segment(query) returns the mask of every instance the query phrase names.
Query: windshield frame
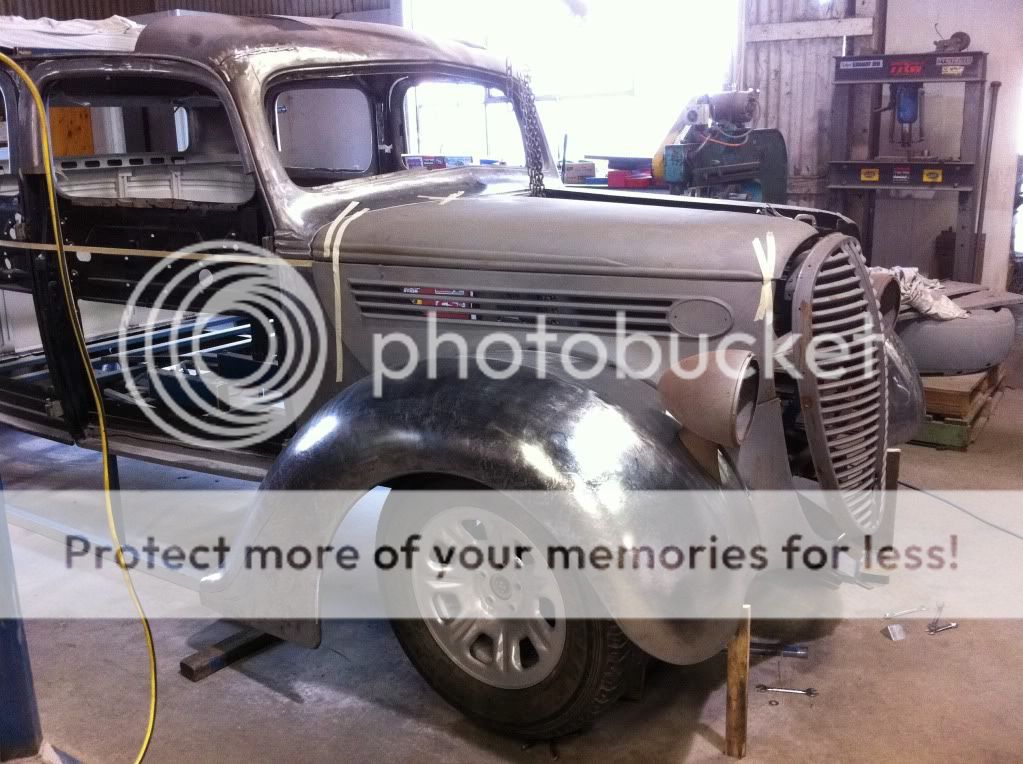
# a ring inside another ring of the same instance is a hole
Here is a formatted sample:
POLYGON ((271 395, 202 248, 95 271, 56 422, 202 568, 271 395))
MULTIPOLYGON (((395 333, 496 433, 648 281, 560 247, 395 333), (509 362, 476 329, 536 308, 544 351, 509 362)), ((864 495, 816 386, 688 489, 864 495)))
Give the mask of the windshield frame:
MULTIPOLYGON (((398 193, 402 188, 417 189, 420 194, 429 193, 427 186, 466 183, 485 186, 489 182, 499 182, 508 190, 528 188, 528 174, 525 168, 508 166, 460 167, 435 170, 425 173, 402 168, 318 186, 303 187, 291 180, 280 157, 267 108, 269 94, 298 81, 365 80, 372 78, 389 78, 386 91, 373 95, 371 102, 392 99, 396 83, 409 80, 452 79, 498 88, 504 93, 508 88, 508 75, 487 69, 435 61, 390 63, 386 62, 305 64, 277 69, 254 82, 244 83, 244 76, 233 81, 233 88, 241 101, 245 102, 244 112, 253 144, 266 148, 256 153, 265 191, 275 209, 279 232, 291 241, 297 237, 306 241, 336 214, 339 207, 349 201, 372 195, 398 193)), ((393 118, 376 119, 377 145, 393 145, 393 118)), ((544 176, 554 181, 558 175, 545 137, 542 146, 544 176)), ((521 119, 515 115, 525 149, 525 134, 521 119)), ((386 111, 394 112, 389 103, 386 111)))

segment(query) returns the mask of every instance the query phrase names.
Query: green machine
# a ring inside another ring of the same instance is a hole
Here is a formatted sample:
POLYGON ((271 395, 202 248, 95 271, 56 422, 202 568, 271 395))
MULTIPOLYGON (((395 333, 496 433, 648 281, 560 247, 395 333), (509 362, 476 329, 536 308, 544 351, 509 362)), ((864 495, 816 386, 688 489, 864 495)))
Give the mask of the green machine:
POLYGON ((672 129, 654 160, 654 174, 668 183, 671 193, 692 196, 783 203, 787 202, 787 148, 781 132, 776 129, 756 129, 748 127, 756 118, 759 111, 758 90, 730 91, 702 96, 688 106, 672 129))

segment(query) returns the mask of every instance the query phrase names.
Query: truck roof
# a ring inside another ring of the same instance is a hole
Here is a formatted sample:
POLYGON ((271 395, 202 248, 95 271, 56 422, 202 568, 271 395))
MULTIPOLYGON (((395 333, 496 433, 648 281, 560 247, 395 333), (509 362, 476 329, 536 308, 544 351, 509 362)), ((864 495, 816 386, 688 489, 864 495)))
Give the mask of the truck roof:
POLYGON ((243 17, 218 14, 196 14, 161 18, 147 25, 139 36, 135 49, 137 53, 178 56, 215 66, 227 60, 293 50, 304 60, 316 59, 318 50, 325 58, 355 62, 441 62, 505 73, 505 63, 496 56, 466 44, 435 39, 392 25, 318 18, 278 16, 243 17))

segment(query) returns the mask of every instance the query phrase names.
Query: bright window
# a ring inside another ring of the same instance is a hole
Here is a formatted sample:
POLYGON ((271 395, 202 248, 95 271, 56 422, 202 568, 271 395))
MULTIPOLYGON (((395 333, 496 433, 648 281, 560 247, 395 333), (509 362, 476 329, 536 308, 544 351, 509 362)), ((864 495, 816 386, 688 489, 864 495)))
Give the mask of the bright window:
MULTIPOLYGON (((408 152, 414 161, 425 156, 447 157, 447 164, 499 164, 524 166, 524 154, 521 133, 511 105, 500 90, 469 82, 423 82, 409 88, 405 96, 404 105, 408 152)), ((406 165, 412 167, 406 155, 406 165)))
POLYGON ((569 159, 581 159, 584 154, 651 156, 686 104, 695 96, 722 90, 729 82, 731 61, 738 39, 738 0, 645 0, 641 4, 610 0, 405 0, 404 23, 417 31, 443 38, 460 40, 483 46, 529 71, 547 136, 557 154, 567 133, 569 159))

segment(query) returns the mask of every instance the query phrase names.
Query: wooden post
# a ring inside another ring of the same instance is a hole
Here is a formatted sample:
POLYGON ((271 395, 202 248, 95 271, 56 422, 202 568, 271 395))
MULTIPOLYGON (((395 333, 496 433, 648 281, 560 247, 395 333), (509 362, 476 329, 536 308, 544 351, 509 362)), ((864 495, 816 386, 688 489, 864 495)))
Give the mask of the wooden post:
POLYGON ((727 756, 740 759, 745 757, 747 745, 748 694, 751 614, 751 605, 744 604, 739 624, 733 637, 729 641, 727 653, 726 747, 727 756))
POLYGON ((874 536, 876 549, 886 545, 894 544, 895 514, 897 497, 896 493, 899 484, 901 460, 901 449, 891 448, 886 450, 885 459, 885 478, 884 493, 881 498, 883 505, 883 514, 881 524, 874 536))

